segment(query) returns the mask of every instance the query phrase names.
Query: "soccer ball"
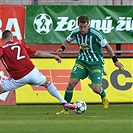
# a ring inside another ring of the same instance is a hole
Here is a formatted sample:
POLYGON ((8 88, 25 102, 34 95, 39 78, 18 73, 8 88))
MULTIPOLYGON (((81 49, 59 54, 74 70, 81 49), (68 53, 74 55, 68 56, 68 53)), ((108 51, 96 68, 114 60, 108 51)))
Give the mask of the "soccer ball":
POLYGON ((34 20, 33 24, 34 30, 35 28, 35 31, 42 35, 48 34, 51 30, 53 26, 53 22, 51 17, 48 15, 44 13, 37 15, 34 20))
POLYGON ((81 100, 78 100, 73 103, 76 107, 74 110, 75 113, 80 114, 84 113, 87 109, 87 106, 85 102, 81 100))

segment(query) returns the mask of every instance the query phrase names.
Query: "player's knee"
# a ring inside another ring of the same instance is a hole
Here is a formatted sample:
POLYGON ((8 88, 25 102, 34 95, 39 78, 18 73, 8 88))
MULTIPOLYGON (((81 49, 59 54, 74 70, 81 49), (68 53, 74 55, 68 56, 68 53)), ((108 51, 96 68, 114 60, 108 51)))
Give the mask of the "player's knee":
POLYGON ((71 81, 68 83, 68 88, 73 89, 76 85, 78 83, 71 81))
POLYGON ((98 85, 92 85, 92 89, 94 92, 99 94, 100 92, 100 86, 98 85))
POLYGON ((47 79, 43 86, 46 88, 48 88, 50 86, 51 82, 48 80, 47 79))

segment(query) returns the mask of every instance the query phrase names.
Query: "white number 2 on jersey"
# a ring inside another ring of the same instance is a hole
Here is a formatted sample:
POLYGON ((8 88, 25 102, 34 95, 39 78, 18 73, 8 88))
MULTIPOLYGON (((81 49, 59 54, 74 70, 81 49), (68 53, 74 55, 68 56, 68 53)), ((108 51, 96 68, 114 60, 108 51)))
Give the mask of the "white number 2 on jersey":
POLYGON ((20 54, 21 50, 21 47, 19 46, 13 46, 12 45, 11 50, 14 50, 16 47, 17 51, 17 60, 19 60, 25 58, 25 55, 21 56, 20 54))

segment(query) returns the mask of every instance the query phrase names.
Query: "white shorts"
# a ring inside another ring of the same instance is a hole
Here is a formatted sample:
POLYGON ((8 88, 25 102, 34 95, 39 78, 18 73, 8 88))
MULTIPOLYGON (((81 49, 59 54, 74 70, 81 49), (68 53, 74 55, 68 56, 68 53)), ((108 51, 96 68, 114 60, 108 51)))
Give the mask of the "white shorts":
POLYGON ((39 86, 43 85, 46 81, 46 77, 35 67, 31 72, 22 78, 17 80, 12 79, 14 78, 9 78, 1 82, 1 85, 5 91, 10 91, 18 88, 27 84, 35 86, 39 86))

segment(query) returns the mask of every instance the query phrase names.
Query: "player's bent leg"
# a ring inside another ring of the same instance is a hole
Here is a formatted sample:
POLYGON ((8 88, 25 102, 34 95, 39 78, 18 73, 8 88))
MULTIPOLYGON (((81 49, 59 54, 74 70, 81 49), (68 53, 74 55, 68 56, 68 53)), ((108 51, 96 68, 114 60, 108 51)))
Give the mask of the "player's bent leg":
POLYGON ((68 111, 68 109, 73 110, 75 109, 75 105, 74 104, 70 104, 71 98, 72 100, 73 93, 73 89, 79 81, 80 80, 78 80, 74 78, 70 78, 70 80, 68 84, 67 88, 65 92, 65 96, 64 96, 66 101, 69 102, 64 105, 64 109, 62 111, 55 113, 58 114, 69 114, 68 111))
POLYGON ((100 95, 102 100, 102 105, 104 109, 107 109, 109 107, 109 103, 107 97, 106 99, 106 94, 104 90, 100 85, 101 84, 92 84, 92 88, 94 92, 100 95))
POLYGON ((75 78, 70 78, 70 80, 67 87, 65 91, 64 99, 69 103, 70 103, 73 96, 73 90, 75 86, 76 86, 79 81, 80 80, 78 80, 75 78))
POLYGON ((51 83, 49 82, 51 81, 46 80, 46 83, 45 81, 44 85, 50 94, 55 97, 63 104, 65 110, 66 108, 66 110, 69 109, 71 110, 75 109, 75 105, 68 103, 67 102, 61 95, 55 86, 51 83))
POLYGON ((46 83, 45 87, 50 94, 56 98, 63 104, 63 103, 67 103, 67 102, 62 96, 57 89, 52 83, 51 84, 49 80, 48 83, 46 80, 47 84, 46 83))

